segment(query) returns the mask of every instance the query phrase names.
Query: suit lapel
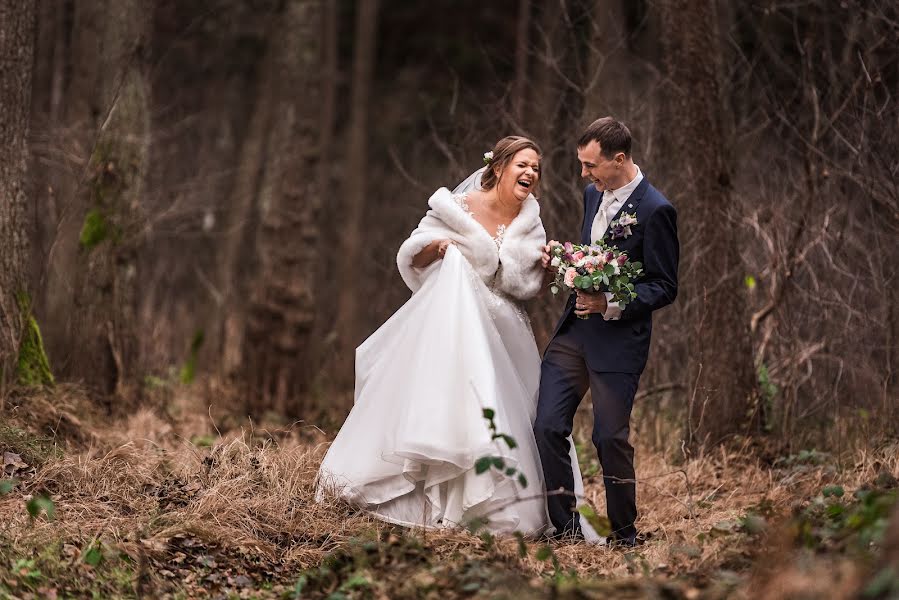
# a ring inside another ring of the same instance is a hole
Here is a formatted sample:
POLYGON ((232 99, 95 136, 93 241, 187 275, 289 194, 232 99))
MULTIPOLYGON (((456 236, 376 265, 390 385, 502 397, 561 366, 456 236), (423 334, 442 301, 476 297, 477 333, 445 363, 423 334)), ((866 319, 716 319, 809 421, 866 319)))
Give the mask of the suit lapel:
POLYGON ((600 204, 601 202, 602 194, 595 190, 595 186, 594 186, 591 194, 588 195, 584 225, 581 234, 581 244, 588 244, 592 243, 590 237, 592 226, 600 204))
MULTIPOLYGON (((604 240, 609 235, 612 223, 620 218, 624 212, 635 214, 637 210, 640 201, 643 197, 649 185, 647 179, 644 174, 644 177, 628 198, 610 221, 604 236, 604 240)), ((609 239, 609 242, 613 242, 614 240, 609 239)))

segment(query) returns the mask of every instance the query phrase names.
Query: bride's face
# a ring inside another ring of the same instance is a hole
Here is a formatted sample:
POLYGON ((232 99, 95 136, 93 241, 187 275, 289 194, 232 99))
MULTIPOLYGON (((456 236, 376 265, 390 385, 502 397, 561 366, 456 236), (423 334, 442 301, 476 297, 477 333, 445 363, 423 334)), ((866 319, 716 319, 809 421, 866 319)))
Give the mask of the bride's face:
POLYGON ((527 148, 516 153, 506 167, 499 175, 497 188, 504 197, 514 196, 518 201, 524 201, 530 193, 534 191, 539 179, 540 157, 532 148, 527 148))

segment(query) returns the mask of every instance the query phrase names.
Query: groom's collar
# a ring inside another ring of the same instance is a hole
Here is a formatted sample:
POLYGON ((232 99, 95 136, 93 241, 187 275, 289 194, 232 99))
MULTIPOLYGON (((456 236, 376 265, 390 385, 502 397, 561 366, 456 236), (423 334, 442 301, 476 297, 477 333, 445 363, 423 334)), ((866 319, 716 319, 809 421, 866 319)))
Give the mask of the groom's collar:
POLYGON ((616 201, 621 202, 629 199, 632 194, 643 180, 644 176, 639 167, 635 165, 637 172, 633 179, 624 185, 616 189, 606 191, 603 195, 609 194, 613 195, 616 201))

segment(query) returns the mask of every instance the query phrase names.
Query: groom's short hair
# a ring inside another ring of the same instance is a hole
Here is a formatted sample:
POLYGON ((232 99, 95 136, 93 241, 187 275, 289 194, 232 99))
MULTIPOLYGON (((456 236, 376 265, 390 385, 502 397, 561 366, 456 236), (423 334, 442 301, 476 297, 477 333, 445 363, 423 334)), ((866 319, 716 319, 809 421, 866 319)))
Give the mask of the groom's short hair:
POLYGON ((629 129, 621 122, 611 117, 604 117, 596 120, 587 127, 578 141, 578 149, 586 146, 592 141, 597 141, 601 149, 601 154, 606 158, 611 159, 619 152, 623 152, 628 159, 631 155, 632 138, 629 129))

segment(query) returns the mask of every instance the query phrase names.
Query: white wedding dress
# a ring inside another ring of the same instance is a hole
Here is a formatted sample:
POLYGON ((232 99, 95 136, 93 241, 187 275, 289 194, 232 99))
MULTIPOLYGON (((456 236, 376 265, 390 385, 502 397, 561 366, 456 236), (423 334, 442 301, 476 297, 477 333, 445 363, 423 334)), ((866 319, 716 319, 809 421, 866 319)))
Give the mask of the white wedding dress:
MULTIPOLYGON (((466 526, 476 520, 486 519, 486 528, 493 532, 538 535, 549 529, 542 472, 532 428, 535 416, 540 370, 540 357, 527 316, 517 300, 487 285, 455 246, 450 246, 444 257, 420 272, 422 285, 396 313, 356 349, 355 405, 324 459, 319 473, 317 499, 333 493, 380 519, 405 526, 433 528, 466 526), (502 457, 505 468, 517 469, 511 476, 494 467, 478 475, 474 463, 486 455, 502 457), (503 440, 492 440, 484 409, 492 409, 497 432, 511 436, 517 445, 511 449, 503 440), (526 487, 518 481, 519 472, 526 478, 526 487)), ((574 448, 571 444, 577 494, 584 494, 574 448)), ((584 521, 583 526, 589 540, 597 537, 584 521)), ((501 244, 501 230, 494 242, 501 244)))

